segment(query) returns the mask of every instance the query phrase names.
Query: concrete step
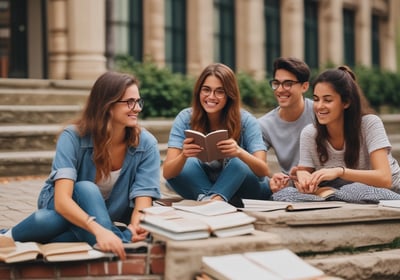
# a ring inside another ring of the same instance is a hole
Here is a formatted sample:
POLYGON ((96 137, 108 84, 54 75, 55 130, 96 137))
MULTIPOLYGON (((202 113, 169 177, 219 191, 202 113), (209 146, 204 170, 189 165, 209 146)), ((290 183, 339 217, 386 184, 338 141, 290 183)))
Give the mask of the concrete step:
POLYGON ((80 113, 82 109, 82 105, 39 105, 41 106, 33 105, 16 105, 12 106, 8 105, 0 105, 0 123, 5 124, 58 124, 63 123, 72 119, 80 113))
POLYGON ((89 94, 89 90, 71 89, 57 89, 57 90, 49 88, 30 89, 18 88, 0 88, 0 99, 2 105, 38 105, 67 105, 65 104, 74 105, 84 105, 89 94))
MULTIPOLYGON (((0 177, 28 176, 33 176, 48 175, 50 171, 53 158, 55 154, 55 150, 28 150, 24 151, 0 152, 0 177)), ((165 158, 167 147, 167 143, 160 143, 159 146, 161 160, 160 165, 162 164, 162 160, 165 158)))

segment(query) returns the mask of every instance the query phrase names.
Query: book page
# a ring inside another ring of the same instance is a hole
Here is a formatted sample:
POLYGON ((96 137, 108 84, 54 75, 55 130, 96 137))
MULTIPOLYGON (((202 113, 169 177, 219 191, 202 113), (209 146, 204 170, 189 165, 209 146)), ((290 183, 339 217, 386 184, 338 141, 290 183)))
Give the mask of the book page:
POLYGON ((293 279, 291 280, 300 279, 307 279, 324 275, 324 272, 312 266, 303 260, 290 250, 286 249, 277 250, 258 252, 252 252, 244 253, 244 256, 250 260, 264 267, 276 275, 284 279, 293 279))
POLYGON ((270 280, 280 280, 281 278, 277 277, 272 273, 264 269, 260 266, 251 261, 240 254, 228 254, 230 255, 214 256, 206 256, 202 257, 202 271, 220 280, 244 280, 242 279, 261 280, 267 279, 270 280))
POLYGON ((206 216, 220 215, 223 214, 235 212, 237 211, 236 207, 235 207, 228 203, 224 201, 203 201, 187 200, 183 200, 172 204, 172 207, 179 210, 186 211, 206 216))
POLYGON ((378 204, 380 206, 391 207, 396 208, 400 208, 400 200, 380 200, 378 204))
POLYGON ((274 201, 268 200, 245 199, 244 199, 242 199, 242 200, 244 207, 242 208, 238 208, 239 210, 246 211, 258 211, 262 212, 280 210, 285 210, 289 202, 274 201))
POLYGON ((39 247, 43 255, 43 256, 47 257, 51 255, 59 255, 70 253, 87 252, 93 249, 88 243, 84 242, 55 242, 51 243, 45 244, 40 244, 39 247))
POLYGON ((40 249, 37 243, 33 242, 15 242, 15 248, 12 250, 8 250, 0 252, 0 260, 5 262, 8 263, 19 262, 31 260, 35 260, 40 253, 40 249))

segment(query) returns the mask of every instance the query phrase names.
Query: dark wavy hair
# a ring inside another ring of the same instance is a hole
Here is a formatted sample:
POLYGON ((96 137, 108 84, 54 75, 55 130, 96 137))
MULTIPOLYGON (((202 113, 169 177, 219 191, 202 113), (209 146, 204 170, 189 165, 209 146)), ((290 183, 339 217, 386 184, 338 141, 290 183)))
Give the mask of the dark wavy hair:
POLYGON ((192 107, 193 111, 191 119, 191 127, 196 130, 206 133, 210 132, 210 123, 206 112, 201 105, 200 100, 200 92, 205 80, 209 76, 215 76, 220 80, 227 95, 227 102, 222 112, 222 121, 226 126, 229 136, 237 141, 239 141, 241 129, 241 120, 240 113, 241 103, 239 86, 234 72, 226 65, 219 63, 215 63, 207 66, 202 72, 196 82, 194 87, 192 99, 192 107))
MULTIPOLYGON (((361 120, 363 115, 373 112, 363 94, 362 91, 356 81, 356 77, 352 70, 347 66, 343 65, 335 69, 329 69, 317 76, 312 85, 313 91, 318 83, 327 83, 340 95, 342 102, 350 104, 347 108, 344 109, 344 133, 345 147, 344 160, 347 167, 351 168, 355 168, 358 166, 359 158, 359 152, 361 144, 363 138, 361 130, 361 120)), ((326 126, 319 123, 317 118, 315 118, 317 131, 316 142, 320 163, 325 163, 329 159, 327 150, 328 132, 326 126)))
MULTIPOLYGON (((137 78, 128 74, 113 72, 110 71, 103 74, 96 80, 92 88, 84 109, 80 117, 75 122, 80 136, 91 136, 94 145, 93 158, 96 169, 96 181, 104 177, 108 177, 112 169, 111 162, 110 148, 112 137, 112 124, 111 120, 110 109, 116 102, 122 98, 127 88, 133 85, 140 86, 137 78)), ((128 146, 135 146, 139 145, 140 126, 134 127, 125 127, 126 132, 125 139, 128 146)))

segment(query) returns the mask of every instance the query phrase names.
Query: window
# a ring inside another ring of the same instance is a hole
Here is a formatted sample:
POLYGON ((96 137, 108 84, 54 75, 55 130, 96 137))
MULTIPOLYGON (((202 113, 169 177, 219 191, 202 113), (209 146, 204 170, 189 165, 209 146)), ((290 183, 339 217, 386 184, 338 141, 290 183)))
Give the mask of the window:
POLYGON ((273 67, 273 62, 276 58, 280 57, 280 10, 279 0, 264 0, 264 13, 266 28, 265 27, 266 35, 265 33, 266 43, 265 41, 266 62, 265 62, 267 73, 272 75, 273 67))
POLYGON ((234 70, 235 68, 235 26, 234 13, 235 9, 233 0, 214 0, 214 61, 224 63, 234 70))
POLYGON ((318 58, 318 2, 314 0, 305 0, 304 5, 304 12, 305 20, 304 24, 305 44, 305 60, 307 64, 308 64, 310 68, 318 69, 319 65, 318 58))
POLYGON ((165 53, 166 65, 174 72, 186 73, 186 0, 165 0, 165 32, 166 40, 165 53))
POLYGON ((121 55, 128 55, 133 57, 137 61, 142 61, 143 51, 142 45, 143 43, 143 17, 142 0, 122 0, 118 1, 107 1, 107 10, 106 14, 107 24, 107 54, 109 66, 112 68, 112 63, 116 56, 121 55))
POLYGON ((343 27, 344 35, 343 33, 344 39, 344 63, 350 66, 354 66, 355 64, 355 31, 354 33, 355 27, 355 14, 353 10, 345 9, 343 11, 343 27))
POLYGON ((372 26, 371 37, 372 43, 371 41, 372 47, 371 45, 372 55, 372 66, 376 66, 379 67, 380 65, 380 55, 379 36, 379 17, 375 15, 372 15, 372 26))
POLYGON ((130 36, 129 45, 129 54, 137 61, 143 61, 143 5, 142 0, 130 0, 130 13, 129 32, 130 36))

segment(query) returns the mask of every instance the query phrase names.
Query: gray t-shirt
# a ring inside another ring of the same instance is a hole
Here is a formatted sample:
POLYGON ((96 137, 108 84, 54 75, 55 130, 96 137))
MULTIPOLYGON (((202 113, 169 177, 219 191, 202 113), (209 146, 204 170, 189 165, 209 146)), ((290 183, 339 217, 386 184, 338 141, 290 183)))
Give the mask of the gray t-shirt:
MULTIPOLYGON (((362 141, 360 149, 360 153, 358 169, 365 170, 371 170, 370 159, 370 153, 376 150, 384 148, 387 149, 388 158, 392 173, 392 189, 397 192, 400 193, 400 168, 396 159, 394 159, 391 153, 391 145, 388 139, 383 123, 379 117, 370 113, 369 115, 363 116, 361 124, 362 141)), ((337 150, 332 147, 328 141, 327 146, 329 160, 323 165, 320 163, 316 148, 315 138, 317 133, 315 126, 311 124, 306 126, 301 133, 300 142, 300 156, 299 165, 314 168, 318 170, 323 168, 327 168, 341 166, 345 166, 344 159, 344 149, 340 150, 337 150)))
POLYGON ((288 122, 281 119, 279 115, 279 106, 258 119, 262 132, 264 141, 268 150, 273 147, 280 166, 283 173, 289 173, 290 169, 298 164, 299 156, 299 145, 300 133, 305 126, 313 122, 314 118, 313 105, 313 101, 305 97, 305 105, 303 113, 296 121, 288 122))

